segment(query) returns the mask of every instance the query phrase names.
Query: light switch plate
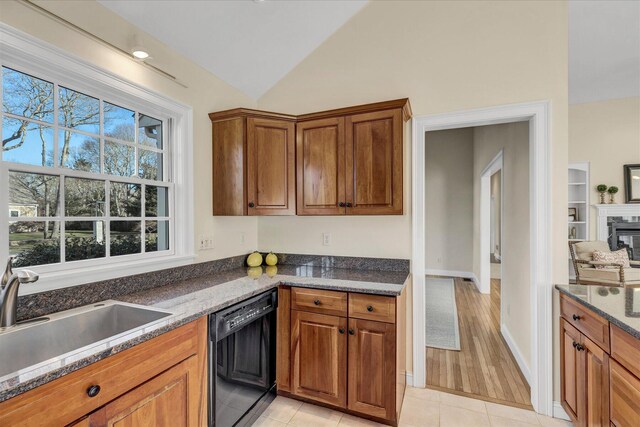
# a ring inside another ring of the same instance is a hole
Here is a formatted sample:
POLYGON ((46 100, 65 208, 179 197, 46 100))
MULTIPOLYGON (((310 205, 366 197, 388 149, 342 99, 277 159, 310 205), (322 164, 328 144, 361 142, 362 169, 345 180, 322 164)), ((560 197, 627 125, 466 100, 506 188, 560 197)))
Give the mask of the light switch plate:
POLYGON ((326 233, 322 233, 323 244, 324 246, 328 246, 331 245, 331 235, 332 234, 324 232, 326 233))

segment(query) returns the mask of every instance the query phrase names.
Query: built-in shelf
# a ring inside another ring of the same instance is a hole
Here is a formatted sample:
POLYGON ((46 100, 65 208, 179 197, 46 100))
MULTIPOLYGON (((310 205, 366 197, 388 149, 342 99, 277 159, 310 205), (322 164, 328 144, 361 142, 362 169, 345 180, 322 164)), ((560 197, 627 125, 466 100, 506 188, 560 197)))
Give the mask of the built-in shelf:
MULTIPOLYGON (((570 163, 568 169, 568 206, 576 215, 575 220, 568 220, 567 225, 567 236, 569 242, 580 242, 589 240, 590 227, 589 224, 589 215, 590 211, 589 200, 590 179, 589 178, 589 163, 585 162, 577 162, 575 163, 570 163)), ((567 251, 569 257, 568 266, 570 279, 575 277, 575 273, 573 264, 567 251)))

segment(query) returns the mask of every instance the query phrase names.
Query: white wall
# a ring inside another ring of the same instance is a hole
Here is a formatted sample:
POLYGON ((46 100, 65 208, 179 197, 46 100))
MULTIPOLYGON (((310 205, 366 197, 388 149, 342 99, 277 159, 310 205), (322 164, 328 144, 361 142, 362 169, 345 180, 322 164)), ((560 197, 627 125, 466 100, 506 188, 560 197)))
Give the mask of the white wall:
MULTIPOLYGON (((625 203, 624 188, 623 164, 640 164, 640 96, 622 99, 610 100, 569 106, 569 160, 573 162, 584 161, 590 163, 590 200, 592 204, 599 203, 599 194, 594 188, 599 184, 619 187, 620 191, 616 196, 617 203, 625 203)), ((590 238, 596 238, 596 215, 595 208, 591 208, 590 238)))
POLYGON ((518 122, 498 125, 482 126, 474 128, 474 254, 474 273, 480 278, 480 182, 482 172, 502 149, 504 182, 503 194, 504 200, 502 250, 501 298, 504 302, 505 312, 503 316, 506 326, 525 362, 529 367, 531 360, 531 323, 530 276, 529 181, 529 122, 518 122))
POLYGON ((212 216, 211 139, 211 124, 207 114, 213 111, 241 106, 255 107, 254 101, 161 43, 142 32, 98 3, 91 1, 76 1, 36 2, 41 6, 113 44, 127 49, 133 34, 139 34, 142 41, 154 58, 151 63, 176 76, 187 88, 181 86, 97 41, 70 28, 21 3, 14 1, 1 1, 0 6, 0 20, 4 23, 43 40, 136 83, 193 107, 193 124, 195 203, 195 242, 202 234, 213 235, 215 249, 198 252, 198 262, 247 253, 257 247, 257 220, 252 218, 212 216), (245 244, 240 241, 241 233, 245 233, 245 244))
POLYGON ((473 272, 473 151, 473 127, 440 131, 427 132, 425 140, 425 183, 426 201, 425 208, 426 254, 425 265, 427 269, 468 272, 473 272))

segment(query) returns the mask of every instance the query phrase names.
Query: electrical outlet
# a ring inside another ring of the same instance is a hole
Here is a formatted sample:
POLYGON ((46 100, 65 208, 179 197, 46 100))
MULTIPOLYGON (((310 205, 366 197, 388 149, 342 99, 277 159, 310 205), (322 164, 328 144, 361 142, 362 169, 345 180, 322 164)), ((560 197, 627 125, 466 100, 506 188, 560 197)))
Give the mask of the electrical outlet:
POLYGON ((510 304, 507 304, 507 315, 510 316, 510 304))
POLYGON ((241 232, 240 235, 240 243, 244 245, 246 240, 245 232, 241 232))
POLYGON ((213 236, 209 235, 201 235, 199 241, 199 249, 202 250, 208 250, 213 249, 214 245, 213 244, 213 236))
POLYGON ((326 233, 322 233, 323 243, 324 246, 328 246, 331 245, 331 235, 332 234, 324 232, 326 233))

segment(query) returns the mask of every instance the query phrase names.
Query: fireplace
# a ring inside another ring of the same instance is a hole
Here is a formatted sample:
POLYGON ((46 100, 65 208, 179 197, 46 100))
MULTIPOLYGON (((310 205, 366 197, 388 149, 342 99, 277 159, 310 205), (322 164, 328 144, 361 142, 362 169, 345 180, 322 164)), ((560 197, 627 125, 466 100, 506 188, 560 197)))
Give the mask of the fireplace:
POLYGON ((597 213, 597 221, 596 226, 597 240, 606 241, 612 250, 616 250, 622 248, 626 248, 629 252, 630 258, 634 260, 640 260, 640 204, 600 204, 595 206, 597 213))
POLYGON ((609 245, 612 250, 617 250, 625 247, 629 253, 630 260, 640 260, 640 222, 626 222, 612 222, 609 228, 610 232, 609 245))

